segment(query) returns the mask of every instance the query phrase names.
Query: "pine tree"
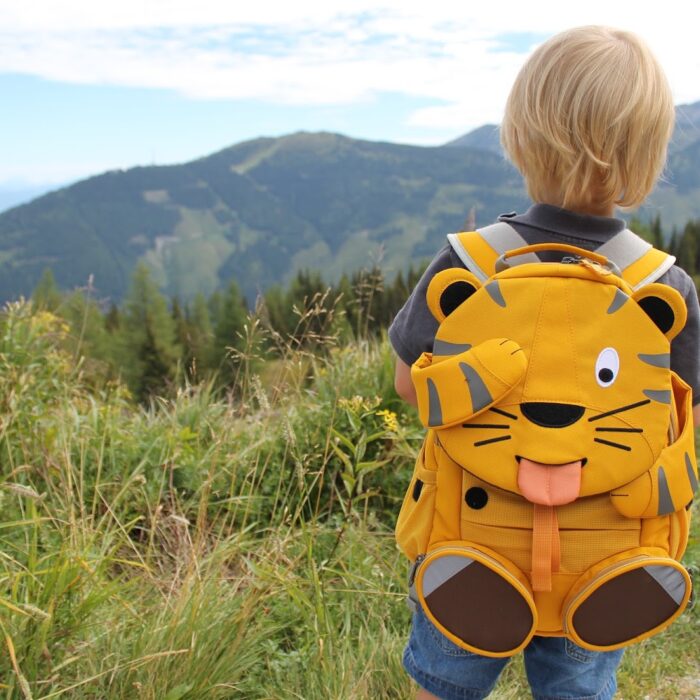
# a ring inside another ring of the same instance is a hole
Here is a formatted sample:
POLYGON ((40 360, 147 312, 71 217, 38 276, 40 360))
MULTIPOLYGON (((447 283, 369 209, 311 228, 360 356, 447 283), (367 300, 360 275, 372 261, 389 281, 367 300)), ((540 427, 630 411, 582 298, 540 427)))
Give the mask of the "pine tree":
POLYGON ((215 319, 212 365, 219 370, 219 376, 224 383, 230 384, 235 375, 235 352, 243 349, 243 332, 248 315, 243 298, 236 283, 232 280, 228 285, 221 299, 221 303, 218 315, 215 319))
POLYGON ((40 309, 52 312, 56 311, 60 305, 62 300, 62 296, 57 286, 52 270, 49 268, 45 268, 39 281, 33 291, 31 297, 33 308, 36 310, 40 309))
POLYGON ((121 324, 121 314, 118 308, 114 302, 112 302, 105 318, 104 324, 107 331, 111 334, 113 334, 119 331, 121 324))
POLYGON ((174 323, 165 300, 152 280, 147 266, 140 262, 135 269, 124 304, 122 341, 124 362, 122 366, 133 392, 139 400, 144 401, 155 391, 164 391, 174 378, 177 361, 180 355, 180 348, 176 341, 174 323))
POLYGON ((150 397, 165 394, 168 388, 169 382, 173 376, 173 366, 172 359, 163 351, 162 340, 156 337, 157 320, 147 311, 143 337, 139 351, 139 358, 141 369, 137 394, 140 400, 144 401, 150 397))
POLYGON ((213 332, 210 314, 206 298, 201 292, 196 294, 192 302, 191 309, 187 316, 191 337, 190 344, 192 357, 190 370, 193 379, 206 373, 211 369, 210 361, 213 350, 213 332))
POLYGON ((651 223, 650 229, 651 231, 651 242, 654 247, 661 250, 665 250, 665 242, 662 230, 660 214, 657 213, 651 223))
POLYGON ((119 362, 119 358, 115 350, 114 344, 106 327, 104 318, 101 310, 96 302, 88 297, 84 290, 76 290, 66 298, 62 308, 62 315, 69 323, 74 344, 73 350, 76 356, 82 356, 88 359, 88 364, 96 380, 100 376, 104 378, 110 378, 116 376, 116 368, 119 362))
POLYGON ((171 297, 171 315, 173 320, 176 342, 180 349, 181 354, 179 360, 180 371, 184 373, 184 379, 192 380, 191 371, 193 357, 192 344, 192 336, 187 317, 187 305, 183 309, 177 296, 171 297))
POLYGON ((267 289, 263 296, 263 307, 262 314, 268 327, 275 333, 279 335, 282 339, 286 339, 291 331, 291 309, 288 296, 278 284, 267 289))
POLYGON ((678 243, 677 253, 676 251, 677 264, 692 276, 697 272, 696 262, 698 255, 698 242, 695 229, 692 222, 688 222, 678 243))

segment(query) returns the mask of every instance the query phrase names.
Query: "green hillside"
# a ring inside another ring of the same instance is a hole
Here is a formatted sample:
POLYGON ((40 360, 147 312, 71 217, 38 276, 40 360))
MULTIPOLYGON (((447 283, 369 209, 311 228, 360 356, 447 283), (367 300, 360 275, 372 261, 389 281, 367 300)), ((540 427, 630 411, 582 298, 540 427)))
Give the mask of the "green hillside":
POLYGON ((47 265, 52 267, 60 287, 84 285, 92 273, 99 296, 121 299, 130 273, 139 258, 149 263, 165 293, 191 298, 197 290, 208 294, 233 276, 249 297, 271 284, 287 282, 298 268, 322 269, 329 280, 379 259, 387 271, 404 269, 409 261, 431 255, 444 239, 445 232, 461 227, 470 209, 475 206, 479 222, 486 223, 506 209, 523 208, 527 203, 518 175, 498 155, 476 150, 429 148, 354 140, 338 135, 301 133, 281 138, 249 141, 185 165, 139 168, 102 174, 45 196, 0 215, 0 299, 6 299, 29 293, 47 265))
MULTIPOLYGON (((447 232, 461 228, 473 207, 478 225, 489 223, 502 211, 525 209, 529 204, 519 175, 500 155, 496 127, 489 124, 441 147, 423 147, 357 140, 331 133, 299 133, 279 138, 258 138, 183 165, 137 168, 100 174, 0 214, 0 301, 30 294, 45 267, 51 267, 62 289, 86 285, 90 277, 100 299, 121 300, 131 273, 140 259, 148 264, 164 293, 190 300, 198 291, 209 295, 233 277, 249 299, 275 283, 287 284, 300 268, 322 269, 326 281, 336 281, 341 274, 379 262, 388 276, 434 254, 447 232)), ((678 107, 678 118, 666 178, 639 215, 649 219, 660 213, 666 233, 700 215, 700 176, 695 165, 700 155, 700 103, 678 107)))

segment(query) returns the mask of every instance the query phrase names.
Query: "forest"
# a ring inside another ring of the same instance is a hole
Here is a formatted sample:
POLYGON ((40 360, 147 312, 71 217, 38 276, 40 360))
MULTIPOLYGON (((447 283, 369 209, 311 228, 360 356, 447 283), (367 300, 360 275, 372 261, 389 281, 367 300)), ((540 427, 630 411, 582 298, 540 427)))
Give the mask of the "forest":
MULTIPOLYGON (((344 275, 336 284, 329 284, 318 271, 301 270, 287 287, 273 286, 252 300, 244 298, 235 280, 207 297, 200 293, 189 302, 163 296, 144 263, 136 266, 122 305, 100 303, 89 285, 66 293, 57 288, 51 269, 46 269, 31 297, 34 307, 54 313, 70 324, 71 353, 86 357, 86 372, 96 382, 112 380, 120 375, 137 401, 146 402, 149 396, 170 395, 179 386, 211 378, 220 390, 230 386, 237 371, 237 357, 250 352, 273 359, 284 353, 289 346, 313 352, 359 339, 377 337, 390 323, 407 298, 428 262, 410 267, 389 278, 379 265, 344 275)), ((696 279, 700 273, 700 220, 690 220, 683 229, 664 236, 659 215, 647 224, 633 218, 629 227, 657 247, 676 256, 678 264, 696 279)))

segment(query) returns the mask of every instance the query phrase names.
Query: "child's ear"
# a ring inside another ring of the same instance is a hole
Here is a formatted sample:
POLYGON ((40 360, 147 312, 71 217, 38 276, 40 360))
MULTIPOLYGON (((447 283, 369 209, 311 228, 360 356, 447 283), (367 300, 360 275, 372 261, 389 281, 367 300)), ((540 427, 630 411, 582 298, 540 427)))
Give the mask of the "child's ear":
POLYGON ((677 335, 686 323, 687 311, 685 303, 679 292, 667 285, 655 283, 646 285, 634 293, 632 297, 666 337, 671 340, 677 335))
POLYGON ((428 307, 438 322, 441 322, 478 289, 482 286, 478 279, 470 272, 462 268, 449 268, 438 273, 433 277, 429 284, 426 295, 428 307))

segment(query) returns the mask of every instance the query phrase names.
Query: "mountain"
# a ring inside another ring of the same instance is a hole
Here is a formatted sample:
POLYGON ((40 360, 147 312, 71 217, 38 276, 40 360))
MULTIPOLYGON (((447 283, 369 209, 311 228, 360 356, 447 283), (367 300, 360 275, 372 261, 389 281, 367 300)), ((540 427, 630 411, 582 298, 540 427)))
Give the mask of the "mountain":
MULTIPOLYGON (((700 218, 700 169, 697 164, 700 163, 700 102, 677 106, 674 132, 669 145, 667 165, 661 181, 656 189, 637 213, 643 219, 650 219, 659 214, 667 234, 674 228, 681 229, 689 219, 700 218)), ((502 155, 497 125, 489 124, 478 128, 445 144, 446 148, 462 148, 478 149, 502 155)))
POLYGON ((391 273, 405 268, 409 261, 431 256, 444 242, 445 233, 460 228, 474 206, 478 223, 489 223, 502 211, 527 207, 527 200, 517 172, 495 153, 467 148, 422 147, 364 141, 328 133, 299 133, 284 137, 254 139, 184 165, 134 168, 95 176, 0 214, 0 300, 30 293, 45 267, 50 265, 61 288, 85 285, 91 273, 99 296, 119 300, 125 292, 133 266, 142 258, 151 266, 164 292, 189 298, 198 291, 208 294, 233 276, 249 298, 274 283, 286 283, 298 268, 321 269, 328 280, 378 260, 391 273))
MULTIPOLYGON (((669 154, 678 153, 693 143, 700 140, 700 102, 676 106, 676 116, 674 132, 669 147, 669 154)), ((503 153, 499 136, 499 124, 486 124, 445 144, 446 147, 465 147, 485 150, 500 154, 503 153)))
POLYGON ((0 188, 0 212, 30 201, 40 196, 53 189, 58 189, 60 185, 51 184, 38 185, 34 186, 20 183, 4 183, 0 188))
POLYGON ((692 104, 676 106, 676 121, 674 133, 670 145, 669 150, 671 154, 679 152, 691 144, 700 140, 700 101, 692 104))
POLYGON ((500 143, 499 129, 499 125, 493 124, 486 124, 464 135, 445 144, 445 147, 459 147, 474 148, 489 151, 501 155, 504 153, 500 143))
MULTIPOLYGON (((501 211, 524 210, 529 204, 519 175, 501 156, 497 128, 489 124, 440 147, 424 147, 358 140, 331 133, 298 133, 279 138, 258 138, 185 164, 107 172, 50 193, 0 214, 0 301, 30 294, 45 267, 51 267, 62 289, 85 285, 92 274, 98 297, 119 301, 126 291, 133 268, 140 259, 149 264, 164 293, 187 299, 199 291, 209 294, 233 277, 249 299, 272 284, 286 284, 299 268, 320 269, 328 281, 378 261, 390 275, 434 254, 445 241, 445 233, 462 228, 472 207, 479 226, 492 222, 501 211)), ((639 214, 649 218, 659 213, 667 230, 700 215, 700 103, 680 107, 666 177, 639 214)))

